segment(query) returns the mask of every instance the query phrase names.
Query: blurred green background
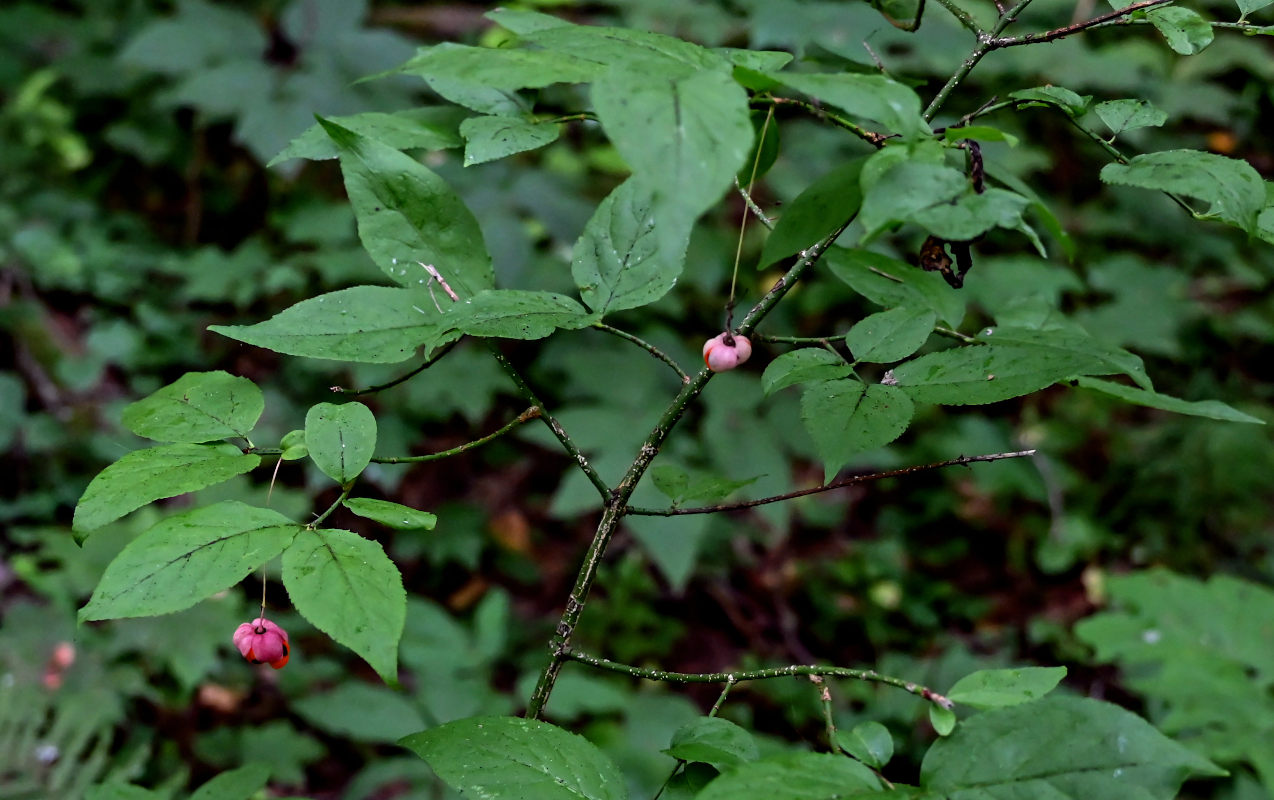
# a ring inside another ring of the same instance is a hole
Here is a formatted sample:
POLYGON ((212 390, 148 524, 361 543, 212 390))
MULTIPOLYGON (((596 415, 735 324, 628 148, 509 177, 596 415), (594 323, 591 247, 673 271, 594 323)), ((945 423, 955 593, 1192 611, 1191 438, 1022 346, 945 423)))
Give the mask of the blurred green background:
MULTIPOLYGON (((68 527, 76 499, 95 472, 141 443, 119 425, 119 409, 189 371, 221 369, 253 379, 268 393, 261 431, 280 438, 335 386, 367 387, 409 369, 286 358, 207 333, 208 324, 249 324, 320 292, 381 280, 358 239, 335 162, 267 162, 319 115, 437 106, 437 119, 456 126, 462 115, 411 78, 355 82, 404 61, 424 42, 498 43, 480 3, 17 0, 0 8, 0 331, 0 532, 0 798, 74 798, 111 779, 150 788, 142 797, 178 797, 224 768, 267 761, 278 796, 361 799, 448 797, 418 759, 391 744, 401 735, 462 716, 520 710, 596 519, 596 496, 538 423, 462 457, 411 467, 373 466, 366 478, 387 498, 438 513, 437 531, 387 534, 346 515, 333 521, 381 540, 402 569, 412 598, 401 652, 404 692, 392 692, 350 654, 308 628, 271 584, 272 615, 293 633, 294 656, 286 671, 259 675, 230 646, 234 626, 252 616, 258 580, 177 616, 75 626, 75 614, 118 549, 170 509, 227 498, 265 504, 269 470, 137 512, 77 545, 68 527)), ((1066 664, 1069 690, 1122 702, 1232 770, 1230 780, 1188 786, 1191 797, 1274 798, 1274 595, 1258 586, 1274 580, 1274 449, 1268 428, 1170 415, 1060 386, 1020 400, 963 409, 924 408, 904 439, 853 464, 867 470, 1033 446, 1040 456, 877 483, 732 515, 635 520, 613 547, 577 639, 584 649, 626 662, 688 672, 796 662, 873 667, 941 689, 980 666, 1066 664)), ((1020 237, 993 235, 978 245, 963 330, 1060 313, 1143 357, 1159 391, 1192 400, 1219 399, 1269 421, 1274 379, 1274 249, 1221 225, 1191 221, 1164 196, 1099 183, 1104 154, 1055 112, 1028 110, 987 119, 1021 140, 983 146, 990 171, 1018 176, 1046 200, 1072 238, 1073 256, 1054 238, 1044 261, 1020 237)), ((1274 179, 1274 38, 1223 31, 1199 56, 1177 57, 1143 25, 992 53, 948 105, 946 123, 1011 90, 1052 83, 1098 99, 1147 98, 1169 114, 1168 124, 1120 136, 1125 153, 1192 147, 1244 159, 1274 179)), ((929 97, 968 52, 972 38, 936 6, 914 36, 892 28, 870 4, 795 0, 554 2, 527 3, 583 23, 631 25, 716 45, 784 49, 830 69, 873 69, 874 58, 929 97)), ((579 125, 546 150, 465 169, 455 148, 419 154, 460 193, 481 222, 502 287, 570 289, 569 250, 595 205, 625 172, 596 127, 579 125)), ((678 384, 667 368, 615 338, 586 330, 505 346, 608 480, 616 479, 678 384)), ((757 497, 817 483, 823 475, 791 391, 762 400, 758 373, 780 348, 762 344, 748 368, 716 379, 658 462, 754 482, 741 494, 757 497)), ((567 665, 547 717, 588 735, 622 764, 634 788, 650 796, 674 764, 661 751, 673 729, 709 708, 717 690, 640 684, 567 665)), ((467 343, 415 380, 374 396, 381 456, 444 450, 494 430, 526 407, 484 348, 467 343)), ((741 205, 732 197, 701 222, 678 290, 615 323, 693 365, 701 342, 719 330, 741 205)), ((817 690, 797 679, 740 687, 722 714, 765 735, 771 747, 823 746, 817 690)), ((756 195, 770 209, 866 146, 815 120, 781 118, 781 156, 756 195)), ((933 735, 920 700, 857 683, 833 688, 838 725, 874 718, 890 726, 900 753, 890 768, 906 781, 933 735)), ((772 335, 830 336, 876 308, 825 274, 795 291, 764 327, 772 335)), ((281 468, 269 504, 302 520, 335 496, 301 464, 281 468)), ((1021 31, 1053 28, 1101 11, 1040 0, 1020 22, 1021 31)), ((757 228, 746 242, 740 288, 745 304, 774 278, 750 269, 763 237, 757 228)), ((571 111, 585 102, 570 89, 545 89, 538 105, 571 111)), ((1230 2, 1190 4, 1215 20, 1237 17, 1230 2)), ((881 245, 908 259, 920 244, 905 233, 881 245)), ((663 504, 647 487, 634 504, 663 504)))

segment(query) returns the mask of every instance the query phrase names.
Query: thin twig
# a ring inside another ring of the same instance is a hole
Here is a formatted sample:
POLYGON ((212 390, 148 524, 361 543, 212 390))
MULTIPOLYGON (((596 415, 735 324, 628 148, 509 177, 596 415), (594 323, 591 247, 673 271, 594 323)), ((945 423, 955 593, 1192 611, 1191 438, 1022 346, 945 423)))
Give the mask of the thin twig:
MULTIPOLYGON (((692 378, 669 404, 645 439, 623 478, 608 496, 600 519, 549 645, 550 658, 540 675, 527 705, 526 716, 533 719, 539 715, 552 692, 575 629, 579 622, 605 553, 628 507, 627 502, 666 439, 693 401, 703 390, 713 373, 705 368, 692 378)), ((736 334, 747 336, 786 294, 806 270, 816 263, 852 220, 852 215, 826 237, 802 251, 793 265, 750 310, 737 329, 736 334)))
POLYGON ((352 479, 349 484, 343 487, 340 495, 333 504, 309 523, 305 527, 311 530, 315 529, 342 504, 351 492, 354 484, 352 479))
POLYGON ((611 497, 611 490, 555 417, 551 414, 524 377, 503 354, 494 342, 489 342, 491 351, 499 364, 509 376, 526 399, 540 411, 539 416, 549 428, 581 470, 598 491, 604 501, 611 497))
POLYGON ((328 388, 333 392, 355 396, 375 393, 396 386, 409 380, 430 367, 453 349, 459 340, 455 340, 441 347, 430 356, 421 364, 410 371, 398 377, 384 383, 360 389, 349 390, 337 385, 328 388))
POLYGON ((951 329, 940 326, 934 326, 934 332, 947 337, 959 340, 967 344, 973 344, 978 342, 977 337, 970 336, 951 329))
POLYGON ((899 678, 880 674, 874 670, 864 670, 841 667, 817 665, 794 665, 772 668, 711 673, 682 673, 639 667, 612 661, 566 647, 562 654, 565 659, 576 661, 600 669, 642 679, 674 683, 732 683, 795 676, 821 676, 845 678, 893 686, 918 696, 945 709, 952 709, 955 703, 945 696, 919 684, 899 678))
POLYGON ((541 416, 541 409, 537 406, 532 406, 499 429, 485 436, 450 449, 420 456, 388 457, 375 457, 371 459, 374 463, 389 464, 421 463, 438 460, 460 454, 485 444, 507 433, 523 423, 541 416))
POLYGON ((1000 35, 1033 0, 1018 0, 1020 1, 1003 13, 995 28, 991 32, 978 35, 978 44, 970 53, 935 96, 923 113, 923 117, 927 122, 931 121, 956 87, 965 79, 972 70, 991 49, 990 42, 1000 35))
POLYGON ((724 503, 718 505, 686 508, 673 507, 662 509, 638 507, 627 507, 624 512, 632 515, 665 517, 723 512, 750 508, 821 493, 853 485, 896 477, 902 477, 942 468, 1031 456, 1035 454, 1036 450, 1028 450, 972 456, 962 456, 945 461, 922 465, 916 465, 882 472, 854 475, 820 486, 753 500, 724 503))
POLYGON ((747 207, 758 220, 768 229, 773 230, 774 226, 774 220, 767 216, 752 197, 748 190, 741 185, 736 176, 735 181, 736 189, 742 197, 747 207))
POLYGON ((966 11, 951 0, 938 0, 938 2, 960 22, 966 28, 979 37, 985 36, 986 32, 966 11))
POLYGON ((775 343, 800 344, 824 344, 828 342, 832 339, 838 339, 843 338, 843 334, 821 337, 802 337, 775 335, 759 334, 755 334, 753 338, 757 340, 775 343))
POLYGON ((754 98, 753 103, 767 103, 774 106, 783 105, 790 105, 795 106, 821 119, 825 119, 840 127, 849 131, 859 138, 877 148, 882 147, 889 136, 869 130, 845 118, 824 109, 809 102, 793 98, 779 97, 769 97, 768 101, 764 98, 754 98))
POLYGON ((691 380, 689 375, 668 355, 655 346, 634 335, 600 322, 596 322, 590 327, 615 335, 641 347, 672 368, 677 374, 683 384, 688 384, 691 380))
POLYGON ((1174 0, 1143 0, 1129 6, 1099 15, 1090 19, 1044 32, 1027 34, 1016 37, 991 38, 987 43, 992 50, 1023 45, 1052 41, 1084 31, 1091 28, 1100 26, 1113 20, 1119 20, 1134 12, 1172 2, 1174 0))

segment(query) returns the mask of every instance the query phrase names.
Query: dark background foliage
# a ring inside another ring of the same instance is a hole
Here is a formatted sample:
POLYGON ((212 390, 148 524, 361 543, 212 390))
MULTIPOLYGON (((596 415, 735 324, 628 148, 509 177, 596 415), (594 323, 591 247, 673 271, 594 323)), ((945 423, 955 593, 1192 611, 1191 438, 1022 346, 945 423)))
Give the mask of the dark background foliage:
MULTIPOLYGON (((66 797, 109 776, 139 782, 165 797, 251 758, 272 764, 275 784, 315 798, 437 797, 423 764, 391 744, 400 735, 459 716, 520 709, 594 523, 591 490, 537 425, 453 460, 368 473, 382 496, 439 514, 436 532, 388 535, 351 517, 340 523, 380 540, 401 567, 412 598, 401 654, 407 693, 395 696, 361 664, 288 613, 285 594, 268 589, 298 653, 287 670, 261 678, 230 649, 230 632, 250 615, 258 581, 176 616, 74 627, 74 616, 114 553, 161 514, 148 507, 77 545, 68 529, 72 508, 90 477, 140 442, 118 424, 121 407, 192 370, 222 369, 251 378, 268 392, 263 431, 281 438, 330 387, 379 384, 406 369, 286 358, 205 332, 206 325, 253 323, 318 292, 376 280, 332 162, 266 164, 313 117, 439 103, 418 80, 353 81, 404 61, 419 42, 493 42, 484 4, 365 4, 340 0, 217 3, 69 0, 8 3, 0 12, 0 398, 2 693, 0 728, 17 741, 48 745, 41 762, 0 763, 0 795, 66 797)), ((903 440, 850 466, 870 470, 1034 446, 1040 457, 883 482, 728 516, 635 521, 613 549, 577 639, 590 650, 623 661, 688 672, 797 661, 869 666, 942 688, 981 665, 1067 664, 1069 690, 1118 700, 1163 723, 1177 689, 1134 681, 1076 636, 1073 625, 1105 604, 1111 576, 1156 566, 1201 578, 1223 572, 1267 584, 1274 580, 1271 442, 1266 428, 1169 415, 1061 386, 1023 399, 967 409, 928 409, 903 440)), ((1104 153, 1059 115, 1042 109, 992 119, 1021 143, 985 145, 987 164, 1020 177, 1049 201, 1075 245, 1069 263, 1055 241, 1046 263, 1018 237, 994 233, 981 243, 965 290, 983 323, 1063 310, 1097 336, 1143 355, 1160 391, 1189 399, 1217 398, 1266 419, 1274 385, 1274 250, 1225 226, 1193 221, 1160 195, 1100 184, 1104 153), (999 296, 1006 275, 1020 291, 999 296)), ((1224 32, 1199 56, 1175 57, 1147 26, 1116 26, 1055 43, 992 53, 948 108, 953 120, 994 96, 1050 82, 1100 99, 1147 98, 1169 113, 1169 124, 1120 137, 1129 153, 1189 146, 1244 159, 1274 179, 1271 39, 1224 32)), ((874 56, 930 97, 970 47, 969 36, 936 7, 914 37, 889 28, 870 5, 769 0, 699 3, 644 0, 557 7, 575 22, 628 24, 712 44, 785 49, 830 68, 871 69, 874 56)), ((593 128, 573 126, 555 146, 511 160, 464 169, 454 149, 425 154, 480 218, 503 287, 569 288, 562 255, 625 168, 593 128)), ((677 382, 643 353, 592 330, 507 346, 608 478, 616 475, 677 382)), ((760 403, 755 377, 723 376, 668 457, 682 465, 755 482, 756 496, 819 482, 823 472, 788 394, 760 403)), ((419 380, 374 396, 384 455, 441 451, 496 429, 525 407, 483 349, 466 344, 419 380)), ((568 668, 547 715, 601 743, 647 793, 667 774, 667 733, 712 704, 715 689, 670 690, 568 668)), ((741 204, 731 199, 704 219, 678 290, 625 323, 687 364, 720 324, 741 204)), ((789 200, 860 143, 810 119, 781 118, 782 155, 757 195, 766 206, 789 200)), ((795 679, 741 689, 725 715, 781 741, 823 736, 816 690, 795 679)), ((844 684, 834 693, 838 723, 877 718, 893 730, 904 780, 933 734, 913 699, 844 684)), ((799 289, 766 326, 792 336, 826 336, 875 309, 832 280, 799 289)), ((297 465, 283 465, 269 503, 300 520, 335 497, 297 465)), ((1266 798, 1250 759, 1213 752, 1237 777, 1191 789, 1199 796, 1266 798)), ((270 475, 260 473, 199 494, 264 504, 270 475)), ((1022 23, 1043 30, 1086 15, 1071 4, 1039 3, 1022 23)), ((757 234, 744 250, 743 291, 755 295, 773 278, 745 266, 760 252, 757 234)), ((912 261, 920 241, 889 240, 897 256, 912 261)), ((540 103, 570 109, 575 97, 546 90, 540 103)), ((1216 690, 1235 699, 1253 688, 1237 681, 1216 690)), ((1231 19, 1228 2, 1197 7, 1231 19)), ((757 364, 783 351, 759 344, 757 364)))

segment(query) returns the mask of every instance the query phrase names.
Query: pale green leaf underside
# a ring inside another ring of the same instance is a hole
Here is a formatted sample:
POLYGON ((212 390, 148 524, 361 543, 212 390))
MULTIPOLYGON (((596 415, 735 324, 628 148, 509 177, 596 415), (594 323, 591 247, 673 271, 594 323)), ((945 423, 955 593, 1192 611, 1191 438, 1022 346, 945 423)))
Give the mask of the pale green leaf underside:
POLYGON ((979 670, 961 679, 945 694, 949 699, 957 703, 979 708, 987 708, 1011 706, 1040 699, 1053 690, 1067 674, 1066 667, 1025 667, 1027 668, 979 670))
POLYGON ((232 446, 181 443, 150 448, 129 453, 107 467, 90 482, 75 509, 73 527, 79 531, 89 531, 100 527, 148 503, 208 487, 249 471, 259 464, 260 456, 242 453, 232 446))
POLYGON ((344 501, 344 505, 355 514, 399 530, 431 530, 436 526, 437 518, 435 514, 422 511, 390 501, 368 498, 349 498, 344 501))
POLYGON ((627 800, 626 781, 610 759, 584 738, 543 722, 511 717, 476 717, 452 722, 404 738, 399 743, 424 759, 441 779, 462 794, 490 798, 520 798, 524 800, 627 800))
POLYGON ((300 528, 288 518, 272 510, 256 508, 233 500, 172 516, 155 525, 130 542, 108 566, 88 604, 79 613, 80 620, 91 620, 158 615, 183 610, 206 598, 234 586, 259 567, 279 554, 292 540, 300 528))
POLYGON ((397 653, 406 615, 406 596, 399 571, 378 544, 345 530, 321 529, 302 532, 282 554, 283 580, 295 609, 313 625, 366 660, 387 683, 397 682, 397 653))
POLYGON ((245 437, 252 430, 264 409, 264 399, 260 390, 252 381, 220 371, 198 373, 187 373, 173 383, 126 407, 122 413, 122 424, 137 435, 159 441, 186 443, 201 443, 234 436, 245 437))
MULTIPOLYGON (((463 141, 456 131, 460 114, 459 110, 451 107, 412 109, 389 113, 381 112, 366 112, 354 115, 331 117, 330 121, 361 135, 393 148, 402 150, 413 149, 438 150, 459 147, 463 141)), ((340 150, 317 122, 295 139, 266 165, 271 166, 295 158, 314 160, 337 159, 340 150)))
POLYGON ((1258 172, 1247 162, 1212 153, 1190 150, 1170 150, 1135 156, 1128 164, 1109 164, 1102 168, 1100 175, 1103 182, 1175 193, 1196 198, 1212 204, 1207 212, 1249 232, 1255 232, 1257 216, 1266 204, 1265 184, 1258 172))
POLYGON ((1237 410, 1218 400, 1189 401, 1166 395, 1095 378, 1081 377, 1078 382, 1079 387, 1095 390, 1135 404, 1182 414, 1227 421, 1257 424, 1265 424, 1264 420, 1237 410))

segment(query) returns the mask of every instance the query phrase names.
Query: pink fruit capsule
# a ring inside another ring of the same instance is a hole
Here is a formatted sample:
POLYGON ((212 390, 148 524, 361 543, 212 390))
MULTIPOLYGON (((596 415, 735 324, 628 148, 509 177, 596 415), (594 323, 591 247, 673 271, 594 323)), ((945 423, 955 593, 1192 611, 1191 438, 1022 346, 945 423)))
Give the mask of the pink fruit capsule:
POLYGON ((740 335, 724 332, 704 343, 703 352, 705 363, 712 372, 721 372, 733 369, 747 361, 751 354, 752 348, 748 339, 740 335))
POLYGON ((275 669, 280 669, 288 663, 290 653, 287 633, 275 623, 266 619, 259 618, 247 623, 240 624, 233 636, 234 643, 245 659, 254 664, 267 663, 275 669))

